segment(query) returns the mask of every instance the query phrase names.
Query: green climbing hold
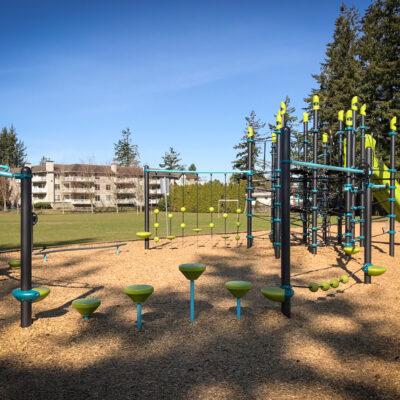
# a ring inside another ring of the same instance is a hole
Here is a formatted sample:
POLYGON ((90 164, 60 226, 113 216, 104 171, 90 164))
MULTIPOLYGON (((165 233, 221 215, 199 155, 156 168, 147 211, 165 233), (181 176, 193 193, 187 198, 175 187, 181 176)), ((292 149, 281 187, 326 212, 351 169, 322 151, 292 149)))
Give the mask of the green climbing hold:
POLYGON ((153 234, 150 232, 146 232, 142 231, 140 232, 136 232, 136 236, 140 238, 141 239, 146 239, 151 238, 149 237, 153 234))
POLYGON ((180 264, 179 269, 185 277, 189 280, 195 280, 199 278, 206 269, 206 265, 199 263, 189 263, 185 264, 180 264))
POLYGON ((333 288, 337 288, 338 287, 340 282, 339 281, 338 279, 334 278, 332 279, 331 279, 329 283, 331 284, 329 285, 333 288))
POLYGON ((156 236, 156 238, 155 236, 153 240, 156 242, 159 242, 160 240, 160 238, 156 236))
POLYGON ((226 213, 224 213, 223 216, 224 218, 228 218, 228 214, 226 213))
POLYGON ((235 238, 236 241, 238 241, 242 238, 241 237, 240 235, 236 235, 235 238))
POLYGON ((186 228, 186 225, 183 221, 180 225, 181 228, 184 229, 186 228))
POLYGON ((88 297, 85 298, 77 299, 72 302, 72 307, 78 311, 86 321, 89 318, 99 306, 100 306, 101 302, 99 299, 88 297))
POLYGON ((272 301, 280 302, 284 302, 285 300, 285 291, 283 288, 277 287, 265 287, 261 289, 262 294, 268 299, 272 301))
POLYGON ((339 278, 339 281, 344 284, 348 283, 349 281, 349 276, 347 274, 343 274, 345 275, 341 275, 339 278))
POLYGON ((184 207, 185 206, 181 207, 180 211, 183 213, 186 212, 186 208, 184 207))
POLYGON ((251 282, 245 281, 229 281, 225 283, 225 286, 230 293, 235 297, 237 298, 241 298, 250 290, 252 286, 251 282))
POLYGON ((19 259, 13 259, 8 262, 9 267, 13 269, 21 268, 21 260, 19 259))
POLYGON ((39 297, 33 300, 33 302, 38 302, 42 300, 48 296, 50 292, 50 289, 46 287, 36 287, 31 290, 37 291, 39 293, 39 297))
POLYGON ((240 227, 241 226, 241 222, 239 221, 237 221, 236 224, 237 227, 240 227))
POLYGON ((384 267, 374 265, 370 265, 369 267, 368 265, 367 274, 369 276, 378 276, 383 274, 386 272, 386 268, 384 267))
POLYGON ((329 282, 323 282, 319 285, 322 290, 325 291, 329 290, 331 286, 329 282))
POLYGON ((318 291, 319 287, 318 283, 310 283, 308 286, 309 290, 312 292, 316 292, 318 291))
POLYGON ((145 284, 135 284, 137 285, 132 285, 128 286, 123 289, 123 292, 129 296, 133 302, 138 303, 144 303, 148 298, 154 291, 154 290, 153 286, 145 284))
POLYGON ((209 222, 209 226, 211 229, 215 227, 215 225, 212 221, 210 224, 209 222))

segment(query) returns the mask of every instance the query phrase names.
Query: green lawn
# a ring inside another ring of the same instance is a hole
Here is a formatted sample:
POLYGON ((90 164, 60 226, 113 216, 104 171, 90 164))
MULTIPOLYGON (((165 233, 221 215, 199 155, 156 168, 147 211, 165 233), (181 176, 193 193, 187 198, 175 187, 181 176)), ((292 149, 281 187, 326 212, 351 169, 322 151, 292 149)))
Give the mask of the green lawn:
MULTIPOLYGON (((136 239, 135 233, 143 229, 144 216, 135 212, 122 212, 118 213, 88 213, 60 214, 52 213, 39 215, 39 222, 34 228, 34 246, 44 246, 59 245, 100 241, 119 241, 136 239)), ((20 216, 13 212, 8 213, 0 213, 0 250, 4 250, 19 247, 20 216)), ((192 230, 196 225, 196 214, 185 213, 185 222, 187 226, 184 234, 193 234, 192 230)), ((172 219, 172 231, 174 235, 180 235, 181 213, 175 213, 172 219)), ((208 225, 210 221, 210 214, 199 214, 199 227, 204 229, 203 233, 210 232, 208 225)), ((215 233, 224 233, 224 218, 214 213, 215 233)), ((253 224, 254 230, 269 230, 269 221, 254 218, 253 224)), ((229 214, 227 221, 227 231, 233 233, 236 229, 236 214, 229 214)), ((166 236, 166 228, 165 214, 160 212, 159 217, 160 226, 159 231, 160 236, 166 236)), ((240 217, 241 225, 240 230, 245 232, 246 226, 245 217, 242 213, 240 217)), ((154 222, 154 214, 151 214, 151 228, 154 222)), ((154 232, 154 228, 150 229, 154 232)))

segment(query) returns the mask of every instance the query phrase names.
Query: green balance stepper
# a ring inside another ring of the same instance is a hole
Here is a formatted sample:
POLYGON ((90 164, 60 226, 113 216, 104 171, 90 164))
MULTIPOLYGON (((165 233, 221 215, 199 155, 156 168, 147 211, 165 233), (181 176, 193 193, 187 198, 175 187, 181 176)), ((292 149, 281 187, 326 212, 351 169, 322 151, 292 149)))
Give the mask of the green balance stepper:
POLYGON ((34 302, 38 302, 42 300, 48 296, 50 292, 50 289, 46 287, 36 287, 32 289, 38 292, 39 292, 39 297, 32 301, 34 302))
POLYGON ((101 302, 100 300, 95 298, 87 297, 88 298, 83 298, 74 300, 72 303, 72 307, 78 311, 86 321, 89 318, 99 306, 100 306, 101 302))
POLYGON ((251 282, 245 281, 229 281, 225 283, 225 286, 230 293, 235 297, 237 298, 241 298, 250 290, 252 286, 251 282))
POLYGON ((186 264, 180 264, 179 269, 185 277, 189 280, 197 280, 206 269, 206 265, 199 263, 188 263, 186 264))
POLYGON ((154 291, 154 290, 153 286, 144 284, 138 284, 136 285, 131 285, 124 288, 123 291, 125 294, 129 296, 134 303, 144 303, 148 298, 154 291))
POLYGON ((21 260, 19 259, 13 259, 8 262, 9 267, 13 269, 21 268, 21 260))

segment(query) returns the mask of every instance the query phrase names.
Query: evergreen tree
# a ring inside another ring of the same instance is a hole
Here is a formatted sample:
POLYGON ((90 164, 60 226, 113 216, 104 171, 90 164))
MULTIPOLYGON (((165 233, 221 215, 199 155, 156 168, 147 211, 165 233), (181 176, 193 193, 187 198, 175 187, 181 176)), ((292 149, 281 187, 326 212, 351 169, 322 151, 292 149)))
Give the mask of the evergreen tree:
POLYGON ((321 65, 320 73, 312 76, 317 82, 318 86, 306 100, 310 105, 312 94, 316 94, 320 95, 321 108, 320 119, 321 123, 325 125, 328 130, 337 131, 337 112, 342 109, 346 110, 350 108, 352 96, 361 95, 361 83, 363 75, 363 69, 358 54, 358 43, 360 31, 359 14, 355 8, 348 8, 343 4, 340 9, 340 14, 335 23, 335 27, 332 41, 327 46, 325 60, 321 65))
POLYGON ((23 142, 18 139, 16 129, 12 126, 8 129, 5 127, 1 129, 0 136, 0 164, 8 165, 12 167, 21 167, 25 164, 26 158, 26 148, 23 143, 23 142))
POLYGON ((194 163, 192 163, 188 168, 189 171, 196 171, 197 169, 194 163))
POLYGON ((400 116, 400 0, 375 0, 368 8, 362 21, 363 36, 360 42, 360 53, 362 62, 365 69, 365 78, 363 82, 363 99, 367 105, 367 121, 372 133, 377 137, 381 146, 382 156, 387 159, 389 154, 388 144, 384 139, 389 129, 389 119, 395 115, 400 116))
MULTIPOLYGON (((245 117, 246 123, 246 128, 244 129, 244 133, 241 139, 240 143, 234 146, 234 150, 236 150, 236 158, 232 163, 234 170, 247 170, 248 166, 247 135, 247 128, 250 124, 253 127, 255 140, 259 139, 260 135, 260 131, 265 127, 266 123, 261 121, 256 115, 255 111, 251 111, 250 115, 245 117)), ((260 149, 258 146, 254 146, 253 159, 253 163, 254 167, 257 164, 260 153, 260 149)))
POLYGON ((159 164, 160 167, 164 169, 175 170, 184 170, 184 166, 180 164, 181 159, 180 157, 180 153, 176 152, 173 147, 170 147, 168 151, 164 153, 164 156, 162 156, 162 163, 159 164))
POLYGON ((51 159, 45 156, 42 156, 40 161, 39 165, 44 166, 46 165, 46 162, 51 161, 51 159))
POLYGON ((118 164, 122 166, 135 166, 139 165, 139 159, 138 146, 132 143, 131 137, 132 133, 128 127, 121 132, 122 136, 120 140, 116 143, 114 145, 115 156, 114 157, 118 164))

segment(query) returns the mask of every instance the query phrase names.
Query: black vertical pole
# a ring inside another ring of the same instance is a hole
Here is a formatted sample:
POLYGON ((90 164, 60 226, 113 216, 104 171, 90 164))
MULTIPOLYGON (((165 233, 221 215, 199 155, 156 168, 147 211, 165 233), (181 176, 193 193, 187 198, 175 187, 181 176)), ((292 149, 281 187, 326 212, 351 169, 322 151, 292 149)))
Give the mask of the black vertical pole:
MULTIPOLYGON (((351 167, 355 169, 356 159, 356 139, 357 119, 358 101, 358 97, 354 96, 351 101, 352 117, 351 143, 351 167)), ((353 193, 351 197, 352 204, 351 206, 353 214, 352 223, 352 233, 353 237, 352 240, 354 247, 356 244, 356 231, 355 229, 356 225, 355 221, 356 213, 355 214, 356 206, 356 201, 355 174, 352 174, 352 185, 353 193)))
MULTIPOLYGON (((282 251, 281 256, 281 287, 285 289, 285 292, 291 290, 290 281, 290 266, 291 261, 290 256, 290 130, 284 126, 281 135, 281 160, 280 167, 282 171, 281 188, 280 187, 281 197, 281 209, 282 213, 281 234, 281 247, 282 251)), ((282 312, 285 316, 290 318, 291 310, 291 296, 285 296, 285 300, 282 302, 281 309, 282 312)))
MULTIPOLYGON (((33 244, 32 229, 32 170, 28 167, 24 167, 20 170, 22 175, 21 182, 21 227, 20 231, 21 237, 21 260, 22 264, 21 273, 21 290, 26 291, 32 289, 32 242, 33 244)), ((29 327, 32 323, 32 301, 21 301, 21 327, 29 327)))
POLYGON ((271 188, 272 192, 271 201, 271 232, 270 239, 273 244, 275 243, 275 211, 276 193, 277 189, 275 188, 276 182, 275 176, 276 162, 276 151, 277 133, 273 131, 272 135, 271 152, 271 188))
POLYGON ((372 150, 369 146, 366 150, 366 162, 369 168, 369 178, 366 185, 365 190, 365 216, 364 233, 365 237, 364 244, 364 283, 368 284, 371 283, 371 277, 367 273, 368 266, 371 265, 371 240, 372 218, 372 194, 371 181, 372 157, 372 150))
MULTIPOLYGON (((343 233, 342 229, 343 223, 343 186, 342 188, 343 182, 342 175, 340 175, 339 190, 339 202, 338 206, 339 210, 337 224, 338 222, 337 235, 338 244, 342 244, 343 233)), ((343 132, 344 111, 340 110, 338 114, 339 125, 339 129, 337 133, 338 135, 338 142, 339 162, 339 166, 343 167, 343 136, 344 130, 343 132)))
MULTIPOLYGON (((328 223, 327 215, 328 211, 328 203, 327 199, 328 189, 327 182, 328 176, 325 172, 323 179, 323 185, 322 189, 323 201, 323 241, 325 245, 328 245, 327 227, 328 223)), ((328 165, 328 143, 329 137, 327 133, 323 133, 322 136, 323 163, 324 165, 328 165)))
MULTIPOLYGON (((149 232, 150 228, 150 211, 149 190, 149 171, 148 173, 149 166, 145 164, 144 169, 144 197, 145 205, 144 203, 145 208, 144 213, 144 228, 145 232, 149 232)), ((145 249, 149 249, 149 238, 144 239, 144 247, 145 249)))
POLYGON ((247 248, 251 248, 253 246, 252 223, 252 219, 253 217, 252 212, 253 190, 254 192, 253 183, 253 154, 254 132, 253 128, 250 124, 248 127, 247 142, 247 147, 248 151, 247 158, 248 156, 247 165, 247 189, 246 187, 247 194, 246 198, 247 204, 247 248))
MULTIPOLYGON (((363 179, 361 185, 360 208, 359 206, 360 212, 360 230, 359 228, 360 236, 360 246, 364 245, 365 236, 364 232, 365 216, 365 187, 363 179)), ((366 104, 364 104, 360 107, 361 123, 360 127, 361 135, 361 141, 360 139, 361 147, 361 162, 362 166, 365 165, 366 160, 365 137, 365 131, 366 127, 365 124, 366 108, 366 104)))
POLYGON ((390 223, 389 232, 389 252, 390 256, 394 257, 395 253, 395 204, 395 195, 396 185, 395 176, 396 172, 395 165, 395 140, 397 133, 396 128, 397 130, 396 124, 397 120, 395 117, 390 120, 390 129, 391 129, 389 133, 390 137, 390 185, 390 197, 389 195, 390 202, 390 206, 389 225, 390 223))
MULTIPOLYGON (((310 245, 312 254, 317 254, 317 220, 318 216, 317 195, 318 191, 317 186, 317 169, 314 168, 312 171, 312 230, 311 235, 312 241, 310 245)), ((318 130, 319 125, 318 120, 318 111, 320 107, 319 102, 319 98, 317 95, 313 95, 313 164, 318 162, 318 130)))
MULTIPOLYGON (((353 217, 352 200, 353 189, 352 180, 352 175, 350 172, 346 172, 345 195, 345 247, 352 247, 353 245, 352 221, 353 217)), ((352 113, 349 109, 346 114, 346 167, 352 167, 351 141, 352 143, 352 113)))
MULTIPOLYGON (((308 181, 308 177, 307 170, 305 169, 302 176, 303 182, 303 191, 302 214, 302 223, 303 231, 302 236, 304 245, 308 243, 308 234, 307 230, 308 226, 307 221, 308 223, 308 186, 307 188, 308 181)), ((306 162, 308 161, 308 113, 303 113, 303 161, 306 162)))
POLYGON ((275 235, 274 248, 275 259, 279 259, 281 254, 281 190, 280 192, 281 184, 281 170, 280 166, 281 162, 281 139, 282 121, 282 117, 279 110, 277 115, 276 124, 277 141, 276 145, 275 176, 275 217, 273 221, 275 226, 274 231, 275 235))

